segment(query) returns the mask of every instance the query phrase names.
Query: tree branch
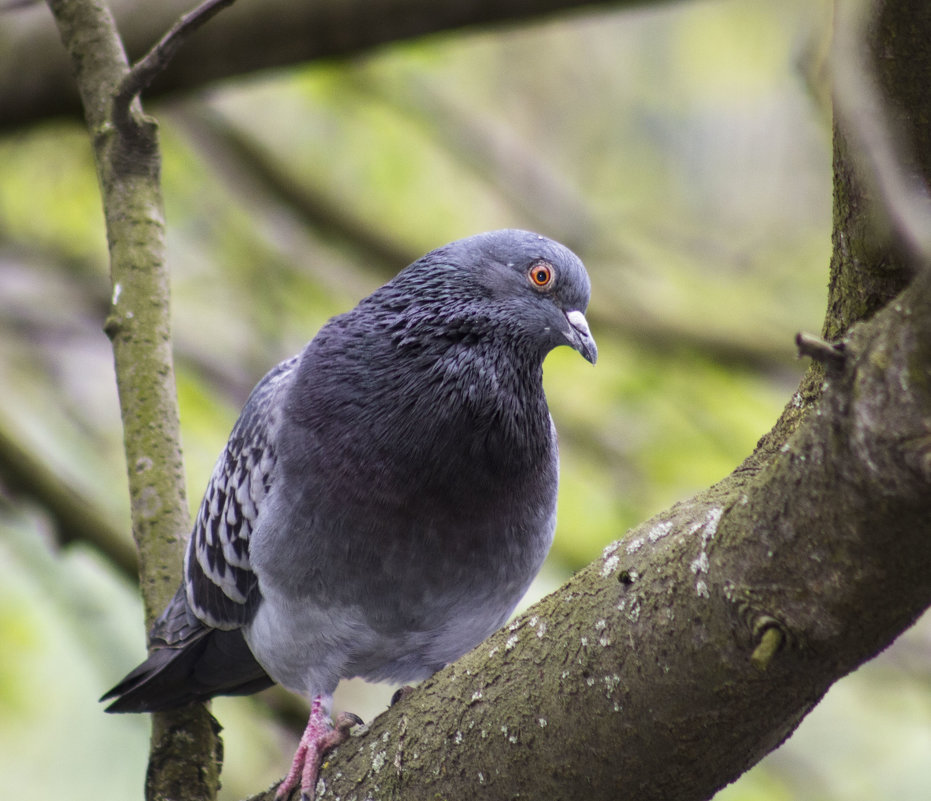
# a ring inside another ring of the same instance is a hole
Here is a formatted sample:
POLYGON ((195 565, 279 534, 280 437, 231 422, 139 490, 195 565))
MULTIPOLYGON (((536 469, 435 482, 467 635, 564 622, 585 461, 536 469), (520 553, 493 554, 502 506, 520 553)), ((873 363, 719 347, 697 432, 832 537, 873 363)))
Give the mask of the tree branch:
POLYGON ((880 5, 863 0, 853 0, 836 5, 834 77, 834 110, 854 152, 858 154, 855 164, 862 178, 881 198, 881 206, 890 225, 917 263, 931 266, 931 196, 925 183, 915 179, 913 145, 890 113, 863 56, 863 41, 880 5))
MULTIPOLYGON (((107 7, 96 0, 49 0, 49 5, 72 63, 93 145, 106 222, 110 259, 112 304, 104 327, 112 342, 123 428, 134 536, 140 559, 140 583, 148 626, 169 600, 179 583, 183 536, 189 529, 179 438, 178 412, 171 352, 169 282, 164 260, 165 232, 156 123, 142 115, 138 101, 127 108, 133 123, 118 127, 112 120, 112 97, 131 73, 120 37, 107 7)), ((147 799, 206 800, 215 798, 219 780, 220 748, 216 723, 203 706, 153 716, 152 751, 146 785, 147 799)))
POLYGON ((931 32, 931 4, 909 0, 903 4, 872 0, 869 9, 850 19, 848 3, 835 3, 838 32, 833 67, 838 110, 834 118, 834 203, 833 250, 829 282, 828 305, 822 336, 830 342, 839 341, 854 322, 868 319, 908 285, 925 245, 920 243, 927 234, 927 189, 931 166, 931 126, 919 123, 922 114, 930 113, 926 82, 931 74, 931 53, 924 38, 931 32), (903 24, 902 8, 908 9, 910 24, 903 24), (866 37, 854 43, 849 38, 862 33, 866 37))
POLYGON ((169 30, 124 76, 118 87, 114 97, 113 118, 117 127, 128 126, 131 121, 129 112, 130 104, 168 65, 179 48, 193 32, 201 27, 223 9, 231 5, 236 0, 207 0, 199 6, 176 21, 169 30))
POLYGON ((843 365, 846 359, 843 343, 831 344, 820 338, 806 333, 798 333, 795 340, 799 355, 808 357, 823 364, 838 367, 843 365))
MULTIPOLYGON (((364 4, 349 0, 298 2, 291 0, 265 0, 261 3, 240 3, 194 35, 195 47, 182 49, 167 70, 152 85, 148 98, 181 91, 190 91, 216 81, 266 69, 292 65, 317 59, 352 56, 381 45, 441 31, 505 24, 576 9, 667 4, 671 0, 499 0, 495 2, 434 2, 430 0, 370 0, 364 4)), ((59 56, 55 32, 42 9, 26 8, 5 16, 0 33, 0 131, 56 116, 79 114, 81 105, 68 78, 68 62, 59 56)), ((135 57, 145 52, 190 6, 190 0, 168 0, 148 5, 142 15, 135 0, 114 0, 112 8, 128 52, 135 57)))

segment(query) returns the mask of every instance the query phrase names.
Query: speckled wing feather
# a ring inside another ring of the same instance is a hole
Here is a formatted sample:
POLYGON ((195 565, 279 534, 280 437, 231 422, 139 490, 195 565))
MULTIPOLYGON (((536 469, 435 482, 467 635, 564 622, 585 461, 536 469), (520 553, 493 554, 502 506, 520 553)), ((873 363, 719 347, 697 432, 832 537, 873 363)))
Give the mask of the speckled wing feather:
POLYGON ((252 619, 260 601, 256 577, 250 566, 249 553, 250 538, 268 492, 276 459, 274 436, 280 419, 281 403, 277 400, 297 364, 298 356, 280 364, 265 376, 252 392, 214 469, 199 510, 185 559, 184 580, 187 601, 194 614, 210 627, 227 630, 243 626, 252 619))
POLYGON ((269 490, 276 459, 274 444, 281 406, 278 394, 287 384, 297 361, 297 357, 279 364, 253 390, 216 465, 197 516, 185 560, 185 574, 182 586, 151 628, 150 637, 151 653, 146 660, 103 697, 113 700, 107 712, 139 712, 173 708, 222 694, 249 694, 274 683, 251 654, 240 628, 251 620, 261 600, 255 576, 249 563, 249 540, 269 490))

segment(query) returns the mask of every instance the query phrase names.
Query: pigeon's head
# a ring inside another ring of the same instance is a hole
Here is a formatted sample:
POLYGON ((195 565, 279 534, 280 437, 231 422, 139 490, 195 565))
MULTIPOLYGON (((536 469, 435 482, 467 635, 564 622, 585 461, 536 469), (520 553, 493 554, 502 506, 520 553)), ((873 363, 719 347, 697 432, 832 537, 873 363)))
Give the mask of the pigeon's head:
POLYGON ((540 359, 556 346, 569 345, 594 365, 597 358, 597 348, 584 314, 589 301, 590 281, 581 260, 566 247, 541 235, 521 230, 506 229, 480 234, 453 242, 432 252, 405 270, 396 280, 417 282, 419 296, 439 306, 449 321, 456 319, 462 326, 474 321, 479 329, 498 336, 505 336, 536 352, 540 359))

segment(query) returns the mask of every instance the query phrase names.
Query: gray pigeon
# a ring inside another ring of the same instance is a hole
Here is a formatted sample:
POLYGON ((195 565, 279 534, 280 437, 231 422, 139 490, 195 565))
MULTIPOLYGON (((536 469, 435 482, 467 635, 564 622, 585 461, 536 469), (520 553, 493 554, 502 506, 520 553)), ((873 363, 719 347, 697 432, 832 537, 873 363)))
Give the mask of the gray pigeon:
POLYGON ((109 712, 159 711, 221 695, 253 693, 277 682, 310 700, 311 714, 289 774, 277 791, 281 799, 300 783, 303 799, 313 798, 321 757, 347 735, 349 718, 330 724, 331 696, 342 677, 408 682, 426 678, 479 643, 505 622, 541 566, 554 534, 558 475, 557 437, 542 388, 542 361, 551 348, 568 344, 593 364, 598 353, 585 318, 591 285, 581 261, 561 244, 527 231, 501 230, 453 242, 419 259, 348 312, 330 320, 300 354, 276 366, 253 390, 216 465, 199 510, 185 558, 183 585, 151 629, 151 656, 108 693, 109 712))

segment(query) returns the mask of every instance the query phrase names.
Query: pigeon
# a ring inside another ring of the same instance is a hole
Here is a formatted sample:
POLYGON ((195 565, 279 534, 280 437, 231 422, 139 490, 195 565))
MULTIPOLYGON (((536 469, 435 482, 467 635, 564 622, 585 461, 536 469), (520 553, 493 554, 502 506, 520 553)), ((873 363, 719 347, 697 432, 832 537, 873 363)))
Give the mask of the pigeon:
POLYGON ((535 233, 510 229, 479 234, 447 244, 419 259, 348 312, 330 319, 300 354, 272 368, 251 393, 209 480, 185 555, 182 585, 150 631, 150 657, 100 700, 112 699, 107 712, 156 712, 225 695, 252 694, 276 682, 309 700, 311 713, 290 770, 276 793, 283 800, 299 785, 304 801, 314 799, 321 757, 347 737, 355 716, 330 717, 333 691, 343 677, 404 683, 422 680, 465 653, 505 623, 540 568, 554 536, 559 466, 556 433, 542 387, 542 363, 549 350, 567 344, 594 365, 598 353, 585 316, 591 285, 582 261, 565 246, 535 233))

